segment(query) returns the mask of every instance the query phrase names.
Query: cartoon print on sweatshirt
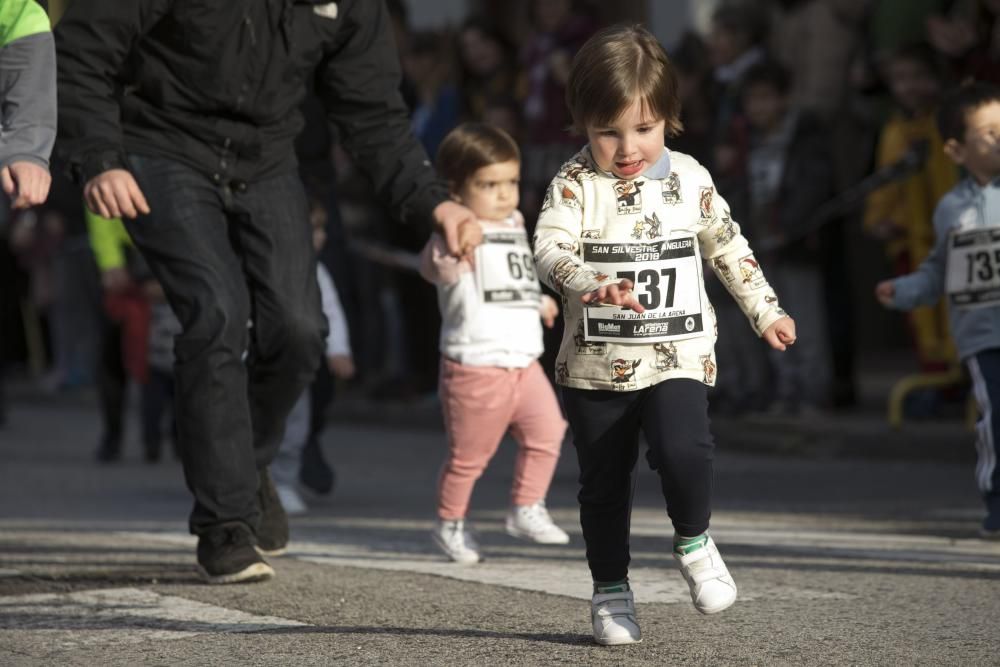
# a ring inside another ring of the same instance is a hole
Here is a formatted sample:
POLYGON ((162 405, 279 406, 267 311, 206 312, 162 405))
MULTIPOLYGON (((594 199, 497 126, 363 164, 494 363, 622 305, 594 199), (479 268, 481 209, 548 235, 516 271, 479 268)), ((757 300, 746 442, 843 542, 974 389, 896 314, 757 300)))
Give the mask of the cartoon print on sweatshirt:
POLYGON ((656 358, 654 365, 658 371, 664 371, 673 370, 679 368, 679 363, 676 345, 673 342, 657 343, 652 346, 656 354, 656 358))
POLYGON ((699 193, 699 198, 700 224, 707 225, 711 222, 713 213, 713 187, 701 187, 699 193))
POLYGON ((615 183, 613 187, 616 194, 617 208, 617 214, 622 215, 639 213, 642 209, 642 201, 640 189, 645 183, 640 181, 620 180, 615 183))
POLYGON ((711 354, 699 356, 701 361, 704 374, 703 382, 706 384, 713 384, 716 376, 716 365, 712 359, 711 354))
POLYGON ((629 390, 634 389, 635 385, 634 378, 635 374, 635 370, 641 363, 641 359, 632 359, 628 360, 619 358, 611 361, 611 380, 615 390, 629 390))
POLYGON ((669 176, 661 181, 662 185, 662 190, 661 194, 663 203, 669 205, 675 205, 683 203, 681 192, 681 185, 679 177, 676 172, 671 172, 669 176))

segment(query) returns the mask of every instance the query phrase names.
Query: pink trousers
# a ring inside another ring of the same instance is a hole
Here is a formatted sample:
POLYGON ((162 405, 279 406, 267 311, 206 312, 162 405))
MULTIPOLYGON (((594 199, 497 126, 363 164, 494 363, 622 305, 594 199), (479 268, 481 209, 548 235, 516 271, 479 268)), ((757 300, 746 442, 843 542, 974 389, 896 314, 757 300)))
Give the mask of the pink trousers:
POLYGON ((538 361, 522 369, 468 366, 443 358, 441 368, 440 393, 449 448, 448 454, 440 472, 438 490, 438 517, 443 520, 463 519, 466 515, 474 485, 495 453, 508 427, 519 446, 514 472, 511 498, 513 505, 529 505, 545 498, 555 469, 566 428, 555 394, 538 361))

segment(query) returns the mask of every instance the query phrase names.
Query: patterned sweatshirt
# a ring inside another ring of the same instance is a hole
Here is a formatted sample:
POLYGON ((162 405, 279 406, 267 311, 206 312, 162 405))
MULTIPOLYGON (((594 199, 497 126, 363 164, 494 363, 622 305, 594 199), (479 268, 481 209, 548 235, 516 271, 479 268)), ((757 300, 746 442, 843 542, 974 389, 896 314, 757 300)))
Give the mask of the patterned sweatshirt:
POLYGON ((758 335, 785 314, 724 200, 716 193, 710 174, 691 156, 665 149, 659 161, 634 180, 621 180, 596 166, 587 146, 561 168, 546 193, 535 234, 535 258, 540 278, 564 297, 565 328, 556 368, 556 383, 582 389, 629 391, 648 387, 671 378, 689 378, 714 386, 716 375, 714 344, 717 337, 716 316, 705 291, 702 259, 706 260, 743 310, 758 335), (618 283, 624 277, 635 283, 634 293, 647 311, 641 314, 609 305, 585 306, 579 297, 601 286, 618 283))

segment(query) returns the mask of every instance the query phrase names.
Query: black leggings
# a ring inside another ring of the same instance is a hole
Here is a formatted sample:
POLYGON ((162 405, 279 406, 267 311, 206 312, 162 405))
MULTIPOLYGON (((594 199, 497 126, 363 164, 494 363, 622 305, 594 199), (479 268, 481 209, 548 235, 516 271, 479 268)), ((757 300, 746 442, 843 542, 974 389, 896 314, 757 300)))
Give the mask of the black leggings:
POLYGON ((617 581, 626 577, 630 560, 629 548, 630 516, 640 431, 644 434, 649 446, 647 457, 650 467, 658 473, 668 514, 677 534, 694 537, 708 530, 711 509, 714 443, 709 429, 707 386, 695 380, 677 379, 665 381, 639 391, 621 392, 561 388, 562 402, 572 433, 580 469, 578 498, 581 508, 581 524, 587 548, 588 563, 595 581, 617 581))

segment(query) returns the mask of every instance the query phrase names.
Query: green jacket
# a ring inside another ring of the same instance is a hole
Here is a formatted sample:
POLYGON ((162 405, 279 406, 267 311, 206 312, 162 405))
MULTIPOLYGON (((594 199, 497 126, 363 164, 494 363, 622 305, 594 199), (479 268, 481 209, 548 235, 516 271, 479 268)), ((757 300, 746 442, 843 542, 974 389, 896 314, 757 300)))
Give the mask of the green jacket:
POLYGON ((133 244, 120 218, 108 219, 92 212, 84 206, 85 217, 87 225, 90 244, 95 256, 98 267, 102 272, 117 268, 126 268, 126 249, 133 244))
POLYGON ((0 167, 19 161, 30 161, 47 168, 56 135, 56 71, 55 48, 48 15, 35 0, 0 0, 0 108, 2 115, 0 126, 0 167))

